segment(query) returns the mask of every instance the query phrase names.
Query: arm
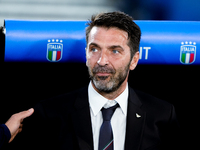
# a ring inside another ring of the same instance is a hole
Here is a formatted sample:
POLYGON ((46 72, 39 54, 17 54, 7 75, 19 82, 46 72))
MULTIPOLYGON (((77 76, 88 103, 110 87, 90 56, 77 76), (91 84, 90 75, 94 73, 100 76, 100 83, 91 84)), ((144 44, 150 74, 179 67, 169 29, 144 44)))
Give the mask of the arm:
POLYGON ((34 109, 30 108, 32 109, 26 110, 28 111, 23 111, 19 113, 17 113, 11 116, 9 120, 6 122, 4 127, 6 127, 3 129, 7 128, 7 133, 9 130, 10 134, 9 143, 14 139, 16 135, 22 131, 22 125, 23 127, 22 123, 24 119, 32 115, 34 111, 34 109))
POLYGON ((163 131, 164 135, 163 133, 163 139, 164 143, 163 143, 165 148, 162 148, 167 150, 170 149, 172 150, 181 149, 180 147, 180 143, 179 142, 181 141, 181 137, 182 138, 180 134, 181 134, 180 128, 176 115, 175 110, 173 105, 171 106, 171 110, 168 122, 165 127, 163 131))
POLYGON ((10 131, 9 130, 5 124, 0 124, 0 148, 6 143, 8 143, 11 137, 10 131))

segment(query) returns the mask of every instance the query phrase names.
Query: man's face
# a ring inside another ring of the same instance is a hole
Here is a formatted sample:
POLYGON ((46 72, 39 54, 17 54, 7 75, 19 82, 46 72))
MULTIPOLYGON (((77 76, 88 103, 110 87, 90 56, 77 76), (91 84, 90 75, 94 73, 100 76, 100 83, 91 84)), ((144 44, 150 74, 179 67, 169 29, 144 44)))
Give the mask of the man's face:
POLYGON ((101 27, 93 27, 90 33, 88 38, 88 42, 86 52, 87 63, 86 64, 88 68, 90 76, 92 80, 94 86, 100 91, 108 93, 116 90, 123 84, 121 83, 127 82, 128 74, 130 69, 133 70, 138 62, 132 61, 131 60, 131 55, 129 46, 127 45, 128 41, 128 33, 122 30, 120 30, 116 28, 109 28, 109 29, 101 27))

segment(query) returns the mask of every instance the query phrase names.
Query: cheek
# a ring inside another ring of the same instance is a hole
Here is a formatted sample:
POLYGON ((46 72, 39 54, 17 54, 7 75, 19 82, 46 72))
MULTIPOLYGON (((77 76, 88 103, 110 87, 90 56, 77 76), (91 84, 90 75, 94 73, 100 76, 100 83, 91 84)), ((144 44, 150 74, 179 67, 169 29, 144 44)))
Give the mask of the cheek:
POLYGON ((98 55, 97 54, 95 55, 91 53, 87 53, 86 58, 87 59, 86 63, 87 67, 88 65, 93 66, 97 63, 98 59, 98 55))
POLYGON ((88 69, 92 70, 92 69, 96 63, 95 62, 93 58, 91 57, 87 57, 86 65, 88 68, 88 69))
POLYGON ((91 58, 91 56, 87 51, 86 56, 86 66, 89 66, 91 58))
POLYGON ((117 60, 114 61, 113 65, 115 68, 119 68, 119 69, 123 70, 128 66, 130 65, 130 57, 128 54, 128 57, 124 57, 123 59, 117 60))

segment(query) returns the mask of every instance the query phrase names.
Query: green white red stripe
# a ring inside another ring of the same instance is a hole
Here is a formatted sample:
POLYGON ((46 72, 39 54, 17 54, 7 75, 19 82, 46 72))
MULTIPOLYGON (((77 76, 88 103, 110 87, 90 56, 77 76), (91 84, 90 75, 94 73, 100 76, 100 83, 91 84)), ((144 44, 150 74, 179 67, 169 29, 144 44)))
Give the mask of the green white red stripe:
POLYGON ((53 50, 51 51, 50 49, 48 52, 48 59, 51 61, 58 61, 61 57, 61 51, 53 50))
POLYGON ((181 60, 183 63, 188 64, 193 62, 194 60, 194 53, 182 53, 181 60))
POLYGON ((113 139, 111 142, 107 144, 105 148, 102 149, 104 150, 108 150, 108 149, 112 144, 113 146, 113 139))

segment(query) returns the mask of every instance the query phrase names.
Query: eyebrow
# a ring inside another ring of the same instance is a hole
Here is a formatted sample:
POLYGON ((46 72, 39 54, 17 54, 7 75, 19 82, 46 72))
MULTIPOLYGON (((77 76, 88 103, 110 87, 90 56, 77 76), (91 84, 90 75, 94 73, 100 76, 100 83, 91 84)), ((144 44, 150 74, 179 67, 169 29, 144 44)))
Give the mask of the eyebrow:
POLYGON ((100 48, 100 46, 98 44, 94 43, 90 43, 89 46, 94 46, 100 48))
POLYGON ((113 45, 108 47, 110 48, 108 49, 114 49, 119 48, 124 51, 124 49, 119 45, 113 45))
MULTIPOLYGON (((111 45, 113 46, 109 46, 108 49, 114 49, 119 48, 124 51, 124 49, 119 45, 111 45)), ((90 43, 89 46, 94 46, 100 48, 101 48, 98 44, 94 43, 90 43)))

